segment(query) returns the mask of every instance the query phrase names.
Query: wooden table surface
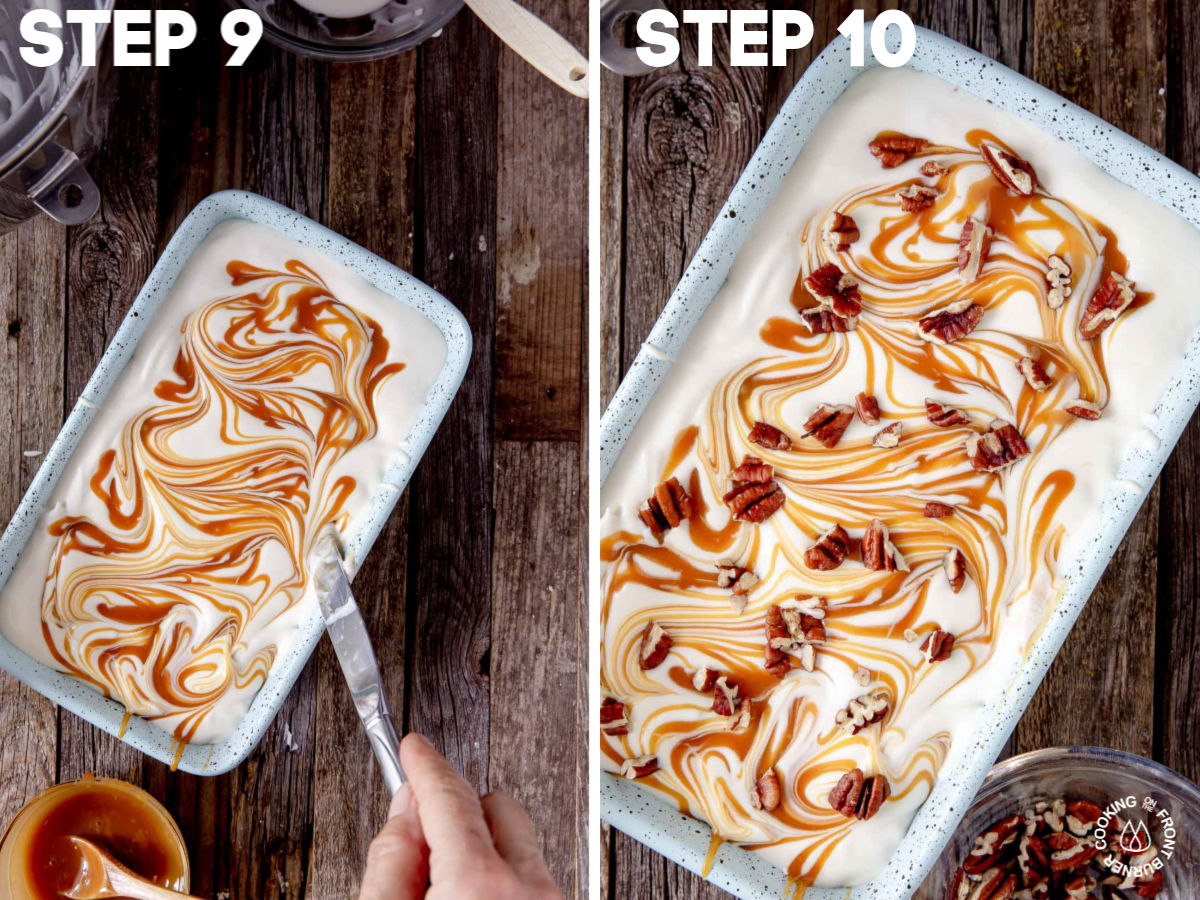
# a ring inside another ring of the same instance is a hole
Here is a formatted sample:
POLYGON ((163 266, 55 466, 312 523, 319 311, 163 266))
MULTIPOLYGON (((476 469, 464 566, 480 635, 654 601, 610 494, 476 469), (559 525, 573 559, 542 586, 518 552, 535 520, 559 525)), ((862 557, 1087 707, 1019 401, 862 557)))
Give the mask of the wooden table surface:
MULTIPOLYGON (((330 226, 428 282, 465 312, 475 336, 475 353, 461 393, 355 584, 400 722, 427 735, 478 788, 509 791, 532 810, 552 872, 568 898, 582 896, 586 879, 585 737, 586 677, 580 670, 587 623, 582 598, 584 333, 586 256, 586 105, 551 87, 464 11, 438 37, 415 52, 371 64, 333 65, 298 59, 263 43, 243 70, 224 69, 227 50, 218 38, 220 3, 189 0, 203 39, 167 69, 123 69, 106 148, 91 168, 105 193, 102 212, 84 227, 67 229, 39 219, 0 239, 0 321, 8 330, 0 350, 0 421, 6 431, 0 513, 10 516, 40 462, 22 452, 47 449, 165 243, 190 207, 215 189, 242 188, 262 193, 330 226)), ((387 801, 330 645, 324 641, 255 753, 227 777, 201 778, 172 773, 5 676, 0 680, 0 824, 46 786, 90 772, 132 780, 163 800, 182 826, 192 856, 194 894, 231 900, 355 898, 367 845, 384 818, 387 801)), ((541 0, 530 5, 584 47, 587 19, 569 4, 541 0)))
MULTIPOLYGON (((602 399, 606 404, 780 105, 809 62, 837 33, 837 26, 854 8, 865 8, 868 19, 893 3, 853 2, 799 4, 814 19, 815 41, 785 68, 697 67, 694 28, 684 29, 684 53, 679 64, 627 82, 606 72, 602 87, 602 252, 605 262, 602 298, 602 399)), ((1200 516, 1200 424, 1194 419, 1010 742, 1010 753, 1072 743, 1114 747, 1157 759, 1195 781, 1200 780, 1200 615, 1200 547, 1193 524, 1200 516)), ((1088 0, 976 0, 961 2, 900 3, 916 24, 941 32, 998 60, 1076 102, 1195 172, 1200 164, 1200 19, 1184 0, 1135 0, 1094 4, 1088 0)), ((720 898, 728 895, 610 828, 602 835, 601 898, 720 898)), ((765 4, 689 1, 685 7, 760 8, 765 4)), ((714 57, 728 61, 727 34, 714 57)))

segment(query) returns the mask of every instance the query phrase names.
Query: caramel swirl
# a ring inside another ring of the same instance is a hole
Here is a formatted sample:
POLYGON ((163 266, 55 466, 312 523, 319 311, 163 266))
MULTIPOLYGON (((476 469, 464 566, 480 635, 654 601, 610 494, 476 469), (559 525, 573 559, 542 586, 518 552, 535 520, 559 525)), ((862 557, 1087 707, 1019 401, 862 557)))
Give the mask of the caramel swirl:
POLYGON ((217 703, 231 690, 257 691, 274 663, 277 646, 260 638, 263 627, 295 610, 310 585, 305 559, 320 529, 329 523, 345 529, 355 478, 335 471, 344 458, 378 432, 376 401, 382 385, 405 366, 389 358, 389 343, 376 322, 335 297, 315 271, 296 259, 278 271, 235 260, 226 269, 234 292, 199 307, 184 323, 170 375, 154 386, 155 401, 125 422, 117 442, 91 461, 90 493, 102 503, 103 516, 74 514, 69 508, 49 526, 54 542, 41 603, 43 638, 57 665, 150 720, 170 717, 176 739, 188 742, 217 703))
MULTIPOLYGON (((804 224, 791 312, 745 323, 757 331, 758 354, 720 373, 696 419, 676 439, 660 477, 679 477, 697 506, 692 518, 657 542, 631 516, 654 485, 640 485, 641 495, 607 496, 603 558, 602 690, 626 704, 629 734, 603 739, 609 769, 634 756, 657 754, 659 770, 641 782, 670 798, 682 810, 710 822, 720 837, 764 850, 803 882, 819 881, 821 868, 857 825, 829 808, 827 793, 843 773, 856 766, 888 777, 893 791, 885 813, 907 822, 927 796, 955 742, 945 722, 971 717, 1002 678, 1057 598, 1067 522, 1063 508, 1076 489, 1076 473, 1061 464, 1061 442, 1090 427, 1061 410, 1075 398, 1105 406, 1111 393, 1103 340, 1085 340, 1078 329, 1085 304, 1105 272, 1125 272, 1126 262, 1111 231, 1071 203, 1040 189, 1030 196, 1011 195, 991 174, 978 149, 984 140, 1005 146, 994 134, 975 129, 957 145, 935 148, 946 173, 922 179, 918 163, 882 173, 885 180, 848 191, 804 224), (764 621, 768 608, 801 594, 828 600, 827 640, 818 646, 815 672, 794 668, 782 682, 763 669, 764 621), (938 428, 926 418, 925 397, 940 398, 970 414, 977 432, 997 417, 1013 422, 1032 448, 1031 458, 995 474, 973 470, 963 449, 969 427, 938 428), (910 571, 871 571, 853 558, 831 572, 813 572, 803 562, 804 551, 835 522, 859 538, 874 517, 885 521, 910 571), (858 280, 863 309, 855 331, 812 335, 797 314, 819 302, 804 286, 806 276, 831 261, 858 280), (735 523, 721 502, 730 472, 749 454, 770 464, 787 497, 785 507, 761 525, 735 523), (856 421, 833 450, 801 438, 803 421, 820 402, 851 403, 859 390, 877 397, 885 420, 872 429, 856 421), (752 725, 739 733, 711 709, 713 698, 692 688, 691 675, 702 665, 728 675, 752 701, 752 725), (984 308, 980 326, 966 338, 946 345, 918 335, 916 319, 965 297, 984 308), (988 223, 995 236, 978 279, 964 285, 957 272, 958 239, 969 217, 988 223), (836 710, 867 690, 885 695, 890 709, 883 722, 852 735, 835 727, 836 710), (741 612, 717 584, 715 563, 729 559, 760 578, 741 612), (666 629, 674 644, 665 664, 648 672, 639 667, 639 637, 652 620, 666 629), (1047 305, 1047 259, 1053 254, 1071 262, 1073 293, 1062 309, 1047 305), (780 775, 784 801, 773 813, 754 808, 750 795, 757 777, 771 767, 780 775), (853 217, 862 236, 846 250, 831 249, 820 230, 833 212, 853 217), (918 649, 920 638, 938 628, 957 636, 951 659, 930 665, 918 649), (897 192, 911 184, 936 185, 939 197, 917 215, 902 210, 897 192), (789 450, 766 449, 747 440, 756 421, 769 423, 792 435, 789 450), (1040 394, 1025 383, 1016 365, 1026 355, 1041 359, 1054 379, 1040 394), (954 595, 942 570, 943 556, 955 547, 966 557, 967 585, 954 595), (904 436, 894 449, 872 446, 874 431, 901 422, 904 436), (949 518, 924 518, 930 500, 956 507, 949 518), (1004 633, 1016 610, 1026 620, 1018 632, 1004 633), (851 676, 859 668, 869 671, 869 688, 851 676), (997 673, 994 684, 980 684, 982 672, 997 673)), ((1141 293, 1128 317, 1153 298, 1141 293)))

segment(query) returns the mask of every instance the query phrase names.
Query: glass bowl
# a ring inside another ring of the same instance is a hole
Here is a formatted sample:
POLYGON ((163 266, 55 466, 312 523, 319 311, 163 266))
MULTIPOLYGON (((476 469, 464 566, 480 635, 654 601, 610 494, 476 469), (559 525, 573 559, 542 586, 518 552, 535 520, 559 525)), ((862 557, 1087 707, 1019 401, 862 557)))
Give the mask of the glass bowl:
MULTIPOLYGON (((914 900, 947 900, 955 872, 970 850, 975 837, 1002 818, 1028 809, 1039 801, 1052 801, 1064 796, 1092 801, 1103 809, 1121 800, 1129 805, 1118 814, 1129 822, 1143 821, 1163 856, 1163 888, 1157 900, 1194 900, 1200 896, 1200 788, 1164 766, 1135 755, 1109 749, 1068 746, 1035 751, 1005 760, 992 768, 976 798, 930 874, 914 896, 914 900), (1160 813, 1169 815, 1174 835, 1170 858, 1165 858, 1169 828, 1160 813)), ((1126 896, 1137 898, 1132 889, 1126 896)))
MULTIPOLYGON (((296 54, 331 61, 363 61, 381 59, 412 48, 438 34, 463 5, 461 0, 384 0, 376 11, 364 15, 342 18, 315 13, 293 0, 225 0, 228 7, 255 11, 262 18, 265 38, 276 45, 296 54)), ((335 6, 333 0, 323 0, 313 6, 335 6)))

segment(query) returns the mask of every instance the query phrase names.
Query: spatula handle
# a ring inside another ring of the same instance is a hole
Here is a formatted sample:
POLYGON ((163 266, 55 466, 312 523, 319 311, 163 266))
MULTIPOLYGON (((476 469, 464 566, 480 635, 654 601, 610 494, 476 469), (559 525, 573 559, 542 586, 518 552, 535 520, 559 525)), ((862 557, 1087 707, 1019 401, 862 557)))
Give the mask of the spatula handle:
POLYGON ((535 15, 512 0, 464 0, 473 12, 503 41, 515 52, 565 90, 574 95, 586 98, 589 92, 588 60, 556 31, 535 15))

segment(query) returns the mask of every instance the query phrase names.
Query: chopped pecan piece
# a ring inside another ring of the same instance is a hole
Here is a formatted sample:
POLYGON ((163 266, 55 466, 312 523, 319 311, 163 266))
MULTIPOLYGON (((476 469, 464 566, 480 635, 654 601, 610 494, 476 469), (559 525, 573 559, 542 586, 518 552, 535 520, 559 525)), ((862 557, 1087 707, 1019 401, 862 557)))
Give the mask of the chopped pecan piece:
POLYGON ((773 480, 773 466, 765 463, 757 457, 745 456, 741 464, 730 472, 730 477, 734 482, 756 484, 767 483, 773 480))
POLYGON ((647 499, 646 506, 639 513, 639 518, 649 528, 656 539, 661 539, 666 531, 677 526, 684 520, 690 517, 693 508, 690 496, 680 483, 677 478, 672 478, 656 487, 653 496, 647 499))
POLYGON ((960 234, 957 262, 959 277, 963 283, 968 284, 977 279, 988 256, 992 235, 992 231, 985 221, 972 217, 967 219, 960 234))
POLYGON ((860 421, 867 426, 873 426, 878 424, 880 420, 880 410, 879 405, 875 397, 864 392, 860 392, 855 399, 855 406, 860 421))
POLYGON ((749 434, 748 438, 750 442, 767 449, 787 451, 791 448, 791 438, 776 427, 763 422, 756 422, 749 434))
POLYGON ((1066 900, 1088 900, 1091 896, 1091 892, 1097 885, 1097 881, 1088 874, 1072 876, 1063 882, 1066 900))
POLYGON ((869 149, 872 155, 879 159, 884 168, 893 168, 900 165, 910 157, 920 153, 930 145, 928 140, 895 132, 882 133, 869 143, 869 149))
POLYGON ((934 631, 927 635, 920 647, 924 654, 926 661, 930 663, 947 660, 951 656, 955 641, 955 635, 939 629, 934 631))
POLYGON ((854 699, 844 708, 837 712, 834 723, 843 731, 850 734, 856 734, 873 724, 884 719, 891 707, 885 694, 879 693, 872 695, 864 694, 854 699))
POLYGON ((607 697, 601 702, 600 715, 601 730, 606 734, 612 736, 624 735, 628 733, 628 722, 624 704, 612 697, 607 697))
POLYGON ((718 587, 731 589, 733 595, 737 597, 745 597, 759 582, 759 578, 751 571, 728 560, 721 560, 716 563, 718 587))
POLYGON ((1089 340, 1095 338, 1111 325, 1133 302, 1136 296, 1132 282, 1128 280, 1121 274, 1110 271, 1089 301, 1080 320, 1079 329, 1082 336, 1089 340))
POLYGON ((903 211, 914 214, 919 213, 931 207, 935 202, 940 194, 936 189, 925 185, 914 183, 899 190, 896 195, 903 211))
POLYGON ((896 422, 880 430, 873 438, 872 443, 876 448, 890 449, 899 445, 902 437, 902 422, 896 422))
POLYGON ((862 310, 861 297, 858 286, 858 281, 852 276, 843 272, 836 263, 827 263, 812 272, 805 280, 804 285, 818 300, 824 306, 829 307, 834 314, 845 319, 852 319, 858 316, 862 310))
POLYGON ((853 674, 853 677, 856 683, 861 687, 865 687, 870 683, 871 677, 871 672, 863 666, 857 666, 853 674))
POLYGON ((903 556, 889 539, 889 531, 885 523, 876 518, 871 520, 864 534, 861 548, 863 565, 870 569, 877 571, 908 571, 909 567, 903 556))
POLYGON ((1077 418, 1094 421, 1100 419, 1102 414, 1102 408, 1097 404, 1093 402, 1079 399, 1071 402, 1062 407, 1064 410, 1077 418))
POLYGON ((923 514, 924 518, 942 518, 954 515, 955 511, 955 507, 951 505, 937 501, 929 501, 924 505, 923 514))
POLYGON ((966 560, 960 549, 954 548, 946 552, 943 558, 943 568, 953 593, 958 594, 964 585, 966 576, 966 560))
POLYGON ((852 543, 848 534, 840 524, 835 524, 817 539, 816 543, 804 553, 804 563, 811 569, 821 571, 829 571, 837 568, 851 551, 852 543))
POLYGON ((1024 378, 1029 387, 1038 392, 1043 392, 1050 388, 1053 383, 1040 363, 1030 356, 1025 356, 1017 360, 1016 367, 1024 378))
POLYGON ((656 756, 652 755, 627 759, 623 762, 620 774, 629 779, 639 779, 649 776, 658 770, 658 761, 656 756))
POLYGON ((1031 196, 1038 185, 1036 173, 1028 162, 1008 152, 992 142, 983 142, 980 147, 981 154, 995 178, 1009 191, 1022 196, 1031 196))
POLYGON ((671 636, 655 621, 651 621, 646 626, 642 634, 639 657, 640 666, 644 670, 650 670, 655 668, 665 660, 673 643, 671 636))
POLYGON ((949 170, 944 164, 936 160, 929 160, 922 164, 920 171, 924 177, 939 178, 947 174, 949 170))
POLYGON ((739 733, 745 731, 749 726, 752 714, 752 710, 751 701, 747 698, 742 698, 734 715, 729 717, 726 727, 730 731, 734 733, 739 733))
POLYGON ((1071 268, 1062 257, 1055 255, 1050 255, 1047 260, 1047 271, 1045 276, 1048 288, 1046 296, 1046 303, 1049 308, 1056 310, 1062 307, 1066 299, 1070 297, 1072 292, 1071 281, 1071 268))
POLYGON ((837 445, 854 416, 854 409, 846 405, 834 405, 822 403, 804 423, 804 438, 813 437, 826 448, 833 449, 837 445))
POLYGON ((739 698, 739 685, 725 676, 719 676, 716 681, 714 688, 714 697, 712 707, 712 711, 718 715, 725 716, 734 715, 737 710, 739 698))
POLYGON ((843 252, 849 249, 850 245, 859 239, 860 233, 853 218, 840 212, 834 211, 826 220, 823 227, 823 239, 828 249, 832 252, 843 252))
POLYGON ((953 343, 967 336, 979 325, 984 313, 983 308, 968 298, 956 301, 919 319, 917 325, 918 335, 928 341, 945 344, 953 343))
POLYGON ((756 523, 763 522, 781 508, 785 502, 785 496, 777 482, 771 481, 767 483, 739 483, 723 496, 723 500, 732 512, 734 519, 756 523))
POLYGON ((831 333, 843 333, 855 330, 857 325, 857 318, 844 318, 835 314, 828 308, 821 306, 805 310, 800 313, 801 319, 812 334, 831 333))
POLYGON ((876 775, 866 778, 860 768, 854 768, 842 776, 838 783, 829 794, 829 803, 832 808, 846 817, 867 820, 874 816, 890 795, 890 784, 884 775, 876 775))
POLYGON ((931 423, 938 427, 947 428, 955 426, 969 424, 970 418, 966 413, 959 409, 942 404, 930 398, 925 398, 925 405, 927 417, 931 423))
POLYGON ((779 605, 782 616, 791 636, 798 641, 813 643, 823 642, 827 636, 824 621, 827 610, 827 601, 823 597, 798 596, 779 605))
POLYGON ((981 434, 973 434, 967 438, 966 447, 968 458, 973 468, 979 471, 995 472, 1010 466, 1029 454, 1030 450, 1024 439, 1013 425, 997 418, 990 425, 989 430, 981 434))
POLYGON ((769 812, 774 811, 779 805, 781 801, 781 787, 778 775, 773 768, 769 768, 757 781, 751 796, 751 802, 755 809, 759 809, 769 812))
POLYGON ((705 667, 701 667, 694 673, 692 681, 693 687, 699 692, 704 693, 708 693, 714 690, 718 679, 720 677, 719 672, 713 669, 705 667))

